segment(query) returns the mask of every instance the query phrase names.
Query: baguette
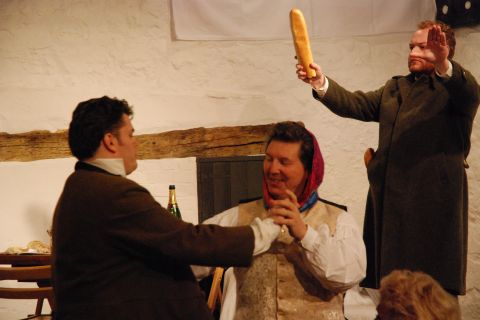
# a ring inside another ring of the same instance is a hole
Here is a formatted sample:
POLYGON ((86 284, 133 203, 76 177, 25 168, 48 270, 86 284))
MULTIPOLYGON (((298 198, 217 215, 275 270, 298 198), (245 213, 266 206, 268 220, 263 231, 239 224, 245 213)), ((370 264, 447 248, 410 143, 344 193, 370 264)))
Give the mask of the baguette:
POLYGON ((299 63, 303 66, 307 74, 308 79, 316 76, 316 72, 309 65, 313 62, 313 58, 310 46, 309 38, 307 28, 303 14, 299 9, 294 8, 290 12, 290 25, 294 42, 295 49, 297 58, 299 63))

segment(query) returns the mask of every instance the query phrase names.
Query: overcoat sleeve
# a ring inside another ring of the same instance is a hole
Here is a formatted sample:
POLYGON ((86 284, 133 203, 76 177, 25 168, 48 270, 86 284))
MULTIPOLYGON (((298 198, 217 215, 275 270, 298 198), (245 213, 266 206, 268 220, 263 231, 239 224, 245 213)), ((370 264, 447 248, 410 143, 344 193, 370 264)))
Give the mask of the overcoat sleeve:
POLYGON ((321 102, 334 113, 342 117, 351 118, 367 122, 374 121, 378 122, 383 89, 383 87, 377 90, 368 92, 357 91, 351 92, 345 89, 332 79, 328 77, 329 87, 323 98, 319 96, 315 90, 312 90, 313 97, 317 100, 321 102))

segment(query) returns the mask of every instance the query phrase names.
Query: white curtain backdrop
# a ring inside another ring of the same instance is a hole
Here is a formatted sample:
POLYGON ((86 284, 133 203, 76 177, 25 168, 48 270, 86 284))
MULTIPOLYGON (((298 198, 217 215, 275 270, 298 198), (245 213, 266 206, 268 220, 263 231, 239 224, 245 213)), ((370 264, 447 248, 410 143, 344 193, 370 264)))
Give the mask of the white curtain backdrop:
POLYGON ((396 32, 409 32, 415 30, 418 22, 427 19, 434 20, 436 12, 435 0, 172 0, 172 4, 174 32, 177 40, 257 40, 290 39, 289 13, 292 8, 298 8, 304 13, 310 38, 316 38, 361 35, 371 35, 396 32))

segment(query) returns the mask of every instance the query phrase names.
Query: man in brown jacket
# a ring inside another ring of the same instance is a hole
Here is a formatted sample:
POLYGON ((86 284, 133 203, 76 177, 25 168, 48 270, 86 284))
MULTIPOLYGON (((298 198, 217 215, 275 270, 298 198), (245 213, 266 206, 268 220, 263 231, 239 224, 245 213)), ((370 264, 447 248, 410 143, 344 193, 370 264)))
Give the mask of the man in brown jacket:
POLYGON ((432 276, 449 292, 456 295, 465 293, 468 217, 468 195, 466 171, 472 125, 479 103, 479 86, 472 75, 453 60, 455 41, 453 30, 443 23, 425 21, 420 23, 410 42, 410 53, 408 59, 410 75, 394 77, 378 90, 369 92, 349 92, 323 74, 320 66, 314 63, 310 66, 317 71, 316 77, 308 79, 302 66, 297 65, 298 78, 312 85, 314 97, 338 115, 364 121, 379 121, 379 145, 367 168, 370 185, 364 223, 364 238, 367 249, 367 275, 362 285, 378 289, 381 278, 395 269, 420 270, 432 276))
POLYGON ((204 299, 190 268, 190 264, 217 266, 249 266, 253 255, 267 250, 280 231, 280 227, 274 224, 272 219, 256 220, 249 226, 227 228, 210 225, 195 226, 177 219, 157 203, 147 190, 125 176, 137 168, 136 155, 137 146, 130 118, 133 113, 127 101, 103 97, 82 102, 75 109, 69 129, 69 145, 74 156, 78 158, 74 173, 68 178, 55 210, 53 225, 53 281, 56 303, 55 315, 59 319, 212 319, 204 299))

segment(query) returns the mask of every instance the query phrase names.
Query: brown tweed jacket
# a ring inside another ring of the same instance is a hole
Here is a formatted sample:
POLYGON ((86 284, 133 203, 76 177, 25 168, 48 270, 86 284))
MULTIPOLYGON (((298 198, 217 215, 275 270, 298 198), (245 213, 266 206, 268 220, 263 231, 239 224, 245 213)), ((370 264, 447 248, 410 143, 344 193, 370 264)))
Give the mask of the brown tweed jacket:
POLYGON ((53 225, 53 276, 57 319, 212 319, 204 299, 190 268, 190 264, 216 266, 246 266, 251 263, 254 241, 253 231, 249 226, 228 228, 210 225, 193 225, 176 219, 157 203, 147 190, 136 183, 124 177, 112 175, 100 169, 82 162, 78 162, 73 173, 67 180, 55 211, 53 225))

